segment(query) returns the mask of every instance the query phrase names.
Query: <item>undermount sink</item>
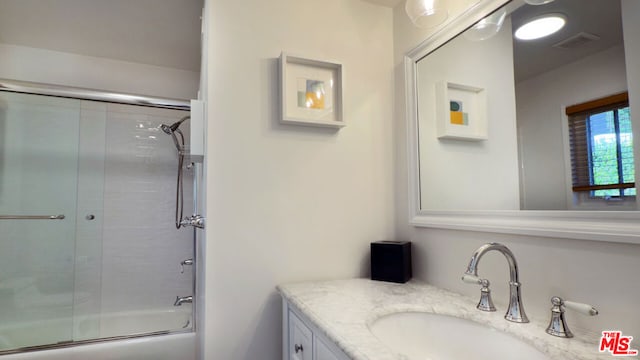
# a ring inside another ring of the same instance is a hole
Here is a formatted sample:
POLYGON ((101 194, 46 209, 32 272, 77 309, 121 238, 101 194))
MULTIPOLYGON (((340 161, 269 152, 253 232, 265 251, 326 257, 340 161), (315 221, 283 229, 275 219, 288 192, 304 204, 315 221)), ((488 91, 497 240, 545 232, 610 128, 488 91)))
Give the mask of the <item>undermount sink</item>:
POLYGON ((549 358, 532 346, 509 334, 472 321, 455 317, 431 313, 413 312, 401 312, 384 316, 377 319, 369 325, 371 332, 383 343, 395 351, 406 356, 410 360, 456 360, 463 359, 484 360, 507 359, 530 360, 549 360, 549 358))

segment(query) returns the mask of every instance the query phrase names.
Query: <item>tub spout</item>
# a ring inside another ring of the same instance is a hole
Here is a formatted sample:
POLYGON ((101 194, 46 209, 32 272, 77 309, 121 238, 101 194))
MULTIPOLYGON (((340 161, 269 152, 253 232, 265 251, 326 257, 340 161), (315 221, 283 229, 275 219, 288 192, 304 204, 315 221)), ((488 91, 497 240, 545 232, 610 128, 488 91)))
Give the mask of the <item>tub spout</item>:
POLYGON ((191 296, 181 297, 177 296, 176 299, 175 303, 174 301, 174 306, 180 306, 184 303, 192 303, 193 301, 193 297, 191 296))

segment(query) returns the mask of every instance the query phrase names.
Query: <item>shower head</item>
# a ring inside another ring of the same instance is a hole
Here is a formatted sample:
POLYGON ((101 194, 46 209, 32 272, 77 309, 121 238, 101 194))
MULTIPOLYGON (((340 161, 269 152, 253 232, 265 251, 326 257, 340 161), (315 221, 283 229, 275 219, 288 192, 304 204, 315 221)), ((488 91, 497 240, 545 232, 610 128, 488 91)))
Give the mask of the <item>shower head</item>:
POLYGON ((190 116, 185 116, 178 121, 170 125, 162 124, 160 127, 164 133, 165 132, 168 135, 172 135, 179 127, 182 123, 190 118, 190 116))

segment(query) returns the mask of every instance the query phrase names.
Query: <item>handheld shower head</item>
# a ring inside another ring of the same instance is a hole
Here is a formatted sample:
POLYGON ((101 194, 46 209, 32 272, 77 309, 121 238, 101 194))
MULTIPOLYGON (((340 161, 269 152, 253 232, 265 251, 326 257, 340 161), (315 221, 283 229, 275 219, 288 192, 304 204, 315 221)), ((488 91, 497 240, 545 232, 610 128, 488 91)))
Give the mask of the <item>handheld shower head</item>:
MULTIPOLYGON (((176 204, 175 225, 177 229, 183 226, 181 222, 183 215, 184 208, 183 191, 183 165, 185 153, 185 141, 183 133, 179 128, 182 123, 191 117, 187 115, 182 118, 178 121, 170 125, 163 124, 159 127, 162 131, 171 137, 177 150, 178 158, 178 172, 176 186, 176 204)), ((181 301, 186 302, 191 301, 186 298, 177 300, 181 300, 176 302, 176 305, 180 305, 181 301)))
POLYGON ((191 116, 185 116, 178 121, 170 125, 163 124, 160 126, 161 130, 167 134, 168 135, 172 135, 179 127, 183 122, 191 118, 189 117, 191 116))
POLYGON ((182 123, 191 118, 188 114, 182 118, 178 121, 170 125, 162 124, 159 128, 166 134, 171 136, 176 147, 179 153, 184 150, 184 137, 181 130, 179 128, 182 123), (176 135, 177 133, 180 138, 180 141, 176 135))
POLYGON ((170 135, 174 132, 171 130, 171 126, 164 124, 163 123, 160 127, 162 131, 166 133, 168 135, 170 135))

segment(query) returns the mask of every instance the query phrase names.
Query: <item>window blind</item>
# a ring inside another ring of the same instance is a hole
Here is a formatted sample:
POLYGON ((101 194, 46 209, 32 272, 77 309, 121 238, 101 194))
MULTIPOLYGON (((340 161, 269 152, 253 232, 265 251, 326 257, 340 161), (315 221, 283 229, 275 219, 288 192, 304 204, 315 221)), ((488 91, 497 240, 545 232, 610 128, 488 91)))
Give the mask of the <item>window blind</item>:
MULTIPOLYGON (((569 137, 569 143, 571 156, 572 174, 572 188, 574 192, 586 192, 598 190, 631 188, 635 187, 635 182, 624 182, 621 178, 616 181, 612 181, 608 183, 594 184, 592 170, 593 162, 591 148, 594 144, 591 143, 593 139, 589 123, 589 117, 593 115, 628 107, 628 94, 627 92, 567 107, 566 112, 568 117, 569 137)), ((620 140, 619 129, 613 132, 616 133, 618 142, 620 140)))

